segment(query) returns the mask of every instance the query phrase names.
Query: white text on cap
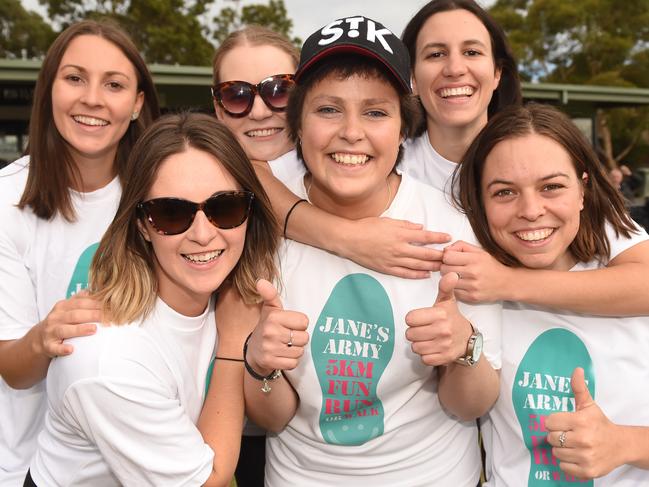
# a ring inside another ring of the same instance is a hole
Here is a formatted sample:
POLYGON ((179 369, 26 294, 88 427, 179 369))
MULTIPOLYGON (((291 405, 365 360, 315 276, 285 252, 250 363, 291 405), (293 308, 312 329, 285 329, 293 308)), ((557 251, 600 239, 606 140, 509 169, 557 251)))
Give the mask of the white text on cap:
MULTIPOLYGON (((374 43, 378 40, 386 51, 393 54, 393 51, 383 36, 386 35, 394 35, 387 27, 376 31, 376 25, 374 21, 360 17, 350 17, 343 20, 350 26, 346 36, 350 38, 357 38, 360 34, 359 29, 361 22, 366 22, 367 27, 366 36, 367 41, 374 43)), ((324 46, 333 43, 345 34, 344 28, 336 27, 344 22, 341 20, 337 20, 324 27, 321 31, 322 36, 332 36, 328 38, 322 38, 317 44, 324 46)))

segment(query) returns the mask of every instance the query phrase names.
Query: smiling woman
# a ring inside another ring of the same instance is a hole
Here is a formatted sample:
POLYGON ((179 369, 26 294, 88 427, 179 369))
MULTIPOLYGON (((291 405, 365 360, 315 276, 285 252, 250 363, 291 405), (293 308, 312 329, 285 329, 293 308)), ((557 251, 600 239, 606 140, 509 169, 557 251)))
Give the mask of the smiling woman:
POLYGON ((101 237, 113 218, 121 192, 126 160, 140 134, 159 114, 156 91, 145 63, 130 39, 114 24, 85 21, 71 26, 57 37, 43 61, 35 89, 30 125, 28 155, 0 170, 0 351, 0 477, 0 485, 21 485, 41 427, 46 400, 43 380, 52 357, 72 353, 72 346, 63 342, 66 338, 94 333, 95 326, 87 323, 102 319, 97 304, 80 292, 87 287, 89 265, 101 237), (15 392, 10 386, 29 390, 15 392))

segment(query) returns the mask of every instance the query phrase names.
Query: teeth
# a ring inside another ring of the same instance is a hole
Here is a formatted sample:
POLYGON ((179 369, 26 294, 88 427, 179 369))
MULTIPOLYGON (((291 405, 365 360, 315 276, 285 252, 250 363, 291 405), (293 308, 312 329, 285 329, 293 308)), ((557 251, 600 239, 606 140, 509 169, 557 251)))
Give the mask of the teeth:
POLYGON ((199 254, 183 254, 183 257, 188 260, 195 263, 206 263, 211 261, 217 258, 224 251, 222 250, 213 251, 199 254))
POLYGON ((279 128, 270 128, 268 129, 261 129, 251 130, 246 132, 246 135, 250 137, 263 137, 272 135, 281 131, 281 129, 279 128))
POLYGON ((370 157, 366 154, 350 154, 338 153, 334 153, 330 156, 338 163, 349 165, 360 165, 364 164, 368 161, 370 157))
POLYGON ((86 125, 97 126, 103 126, 108 125, 108 121, 102 119, 86 116, 80 115, 76 115, 72 117, 75 121, 86 125))
POLYGON ((444 88, 440 90, 440 95, 445 98, 452 96, 471 96, 474 92, 473 87, 469 86, 461 86, 463 87, 449 88, 444 88))
POLYGON ((527 241, 539 241, 545 239, 551 235, 555 230, 551 228, 542 229, 538 230, 523 232, 516 232, 516 235, 521 239, 527 241))

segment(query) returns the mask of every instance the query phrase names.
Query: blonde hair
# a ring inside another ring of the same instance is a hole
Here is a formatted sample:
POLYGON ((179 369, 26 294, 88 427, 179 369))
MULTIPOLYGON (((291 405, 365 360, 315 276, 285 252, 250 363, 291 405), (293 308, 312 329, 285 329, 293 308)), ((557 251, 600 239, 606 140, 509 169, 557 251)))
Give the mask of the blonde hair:
MULTIPOLYGON (((256 25, 252 25, 237 31, 233 32, 229 34, 215 52, 212 63, 213 71, 213 83, 216 84, 222 81, 230 81, 228 80, 221 80, 219 70, 224 57, 229 52, 238 46, 248 44, 254 46, 270 45, 283 51, 290 57, 296 69, 299 62, 299 50, 291 42, 287 37, 263 26, 256 25)), ((274 73, 277 74, 293 74, 291 73, 274 73)))
POLYGON ((240 258, 230 275, 233 284, 247 303, 260 301, 254 286, 258 278, 274 280, 277 275, 274 257, 278 242, 278 230, 268 198, 255 174, 252 165, 234 136, 224 124, 212 116, 194 113, 163 116, 145 132, 137 143, 128 161, 126 182, 116 216, 101 241, 90 268, 90 287, 96 298, 102 302, 104 311, 109 319, 117 324, 131 322, 149 313, 157 297, 157 280, 154 268, 154 253, 151 245, 143 236, 138 227, 138 220, 143 216, 137 212, 137 205, 145 199, 155 179, 158 169, 167 158, 191 147, 205 152, 216 158, 244 190, 252 191, 255 196, 248 220, 244 248, 240 258))

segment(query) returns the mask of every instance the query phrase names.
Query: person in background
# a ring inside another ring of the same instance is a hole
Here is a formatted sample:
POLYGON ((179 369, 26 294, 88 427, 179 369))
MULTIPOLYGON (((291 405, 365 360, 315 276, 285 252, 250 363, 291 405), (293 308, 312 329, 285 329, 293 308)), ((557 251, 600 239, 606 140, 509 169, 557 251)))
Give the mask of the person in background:
POLYGON ((181 114, 162 117, 143 134, 130 155, 124 190, 115 218, 102 238, 90 270, 91 295, 100 303, 106 321, 93 336, 73 339, 75 353, 53 360, 47 376, 48 408, 43 431, 38 438, 38 447, 31 463, 26 485, 51 486, 188 485, 229 486, 236 465, 244 413, 242 347, 247 330, 237 324, 215 323, 212 296, 227 278, 247 301, 256 300, 255 283, 258 277, 275 278, 274 256, 278 231, 266 197, 250 163, 232 133, 212 116, 201 114, 181 114), (217 344, 210 388, 206 394, 206 375, 217 344))
MULTIPOLYGON (((292 150, 294 146, 289 137, 285 112, 290 91, 294 85, 293 77, 299 58, 299 50, 284 36, 262 26, 249 26, 230 34, 216 50, 213 61, 213 79, 212 96, 216 115, 236 136, 250 159, 264 161, 273 160, 292 150)), ((264 485, 265 445, 265 431, 247 420, 241 445, 241 452, 235 474, 238 487, 255 487, 264 485)), ((222 291, 218 308, 222 310, 230 299, 242 309, 236 313, 236 320, 242 325, 245 321, 245 304, 234 290, 222 291)), ((249 325, 255 325, 253 312, 249 325)))
MULTIPOLYGON (((649 484, 649 412, 645 406, 649 401, 649 391, 641 385, 649 382, 649 357, 635 350, 649 341, 649 318, 645 315, 618 317, 611 308, 609 318, 512 301, 504 303, 502 342, 503 363, 499 398, 483 426, 484 444, 487 455, 487 486, 561 486, 576 483, 593 486, 636 486, 649 484)), ((472 247, 471 253, 493 255, 503 268, 526 268, 532 276, 551 270, 571 274, 586 274, 591 269, 601 269, 626 249, 647 241, 648 236, 629 218, 621 195, 611 184, 588 141, 566 115, 549 106, 531 104, 526 107, 509 108, 494 116, 469 148, 459 168, 457 202, 466 213, 483 249, 472 247), (612 239, 605 227, 610 226, 618 237, 612 239)), ((609 288, 620 284, 611 280, 609 288)))
POLYGON ((52 44, 42 64, 35 90, 30 123, 27 155, 0 170, 0 335, 0 485, 21 487, 42 426, 46 404, 44 380, 52 357, 70 354, 74 348, 63 341, 67 338, 95 333, 95 323, 102 318, 98 303, 86 297, 88 267, 101 237, 113 218, 120 197, 127 157, 140 134, 159 115, 158 100, 151 76, 136 47, 124 32, 111 23, 84 21, 72 25, 62 32, 52 44))

